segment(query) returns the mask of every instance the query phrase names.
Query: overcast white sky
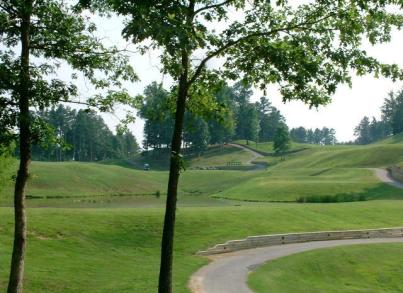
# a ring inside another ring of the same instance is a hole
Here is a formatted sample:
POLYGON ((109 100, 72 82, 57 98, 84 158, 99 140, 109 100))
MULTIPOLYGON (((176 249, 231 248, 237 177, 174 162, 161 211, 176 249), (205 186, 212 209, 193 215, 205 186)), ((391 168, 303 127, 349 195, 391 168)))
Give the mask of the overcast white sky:
MULTIPOLYGON (((333 98, 331 104, 315 109, 311 109, 302 103, 297 101, 282 103, 280 95, 275 86, 270 87, 267 94, 274 106, 280 109, 290 127, 303 126, 309 128, 331 127, 336 129, 338 141, 348 141, 354 139, 353 129, 365 115, 380 118, 380 108, 384 99, 391 90, 395 91, 403 87, 403 82, 393 82, 383 78, 377 79, 371 76, 363 77, 354 77, 352 89, 347 86, 340 86, 333 98)), ((141 80, 134 84, 127 85, 129 92, 134 95, 142 93, 145 86, 154 81, 163 81, 167 87, 173 82, 160 74, 158 52, 151 52, 146 55, 132 54, 131 62, 141 80)), ((403 31, 395 31, 391 42, 373 47, 369 45, 364 46, 368 53, 384 62, 396 63, 403 67, 403 31)), ((106 43, 117 44, 122 47, 128 45, 120 36, 122 25, 120 19, 113 18, 108 20, 96 18, 94 20, 98 26, 99 35, 103 37, 106 43)), ((139 117, 136 123, 130 127, 140 143, 143 139, 143 122, 139 117)), ((116 118, 106 115, 105 119, 112 128, 117 122, 116 118)), ((262 94, 259 90, 255 90, 253 100, 258 100, 262 94)))

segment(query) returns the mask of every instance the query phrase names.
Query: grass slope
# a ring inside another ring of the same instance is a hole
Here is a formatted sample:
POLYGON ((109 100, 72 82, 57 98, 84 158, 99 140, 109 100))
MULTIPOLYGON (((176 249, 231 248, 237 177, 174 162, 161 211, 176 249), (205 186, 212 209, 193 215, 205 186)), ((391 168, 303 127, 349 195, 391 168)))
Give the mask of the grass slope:
POLYGON ((301 198, 316 197, 331 197, 346 198, 350 197, 370 199, 403 199, 403 191, 381 182, 375 176, 373 170, 354 168, 320 168, 278 169, 274 168, 273 170, 250 179, 227 189, 222 192, 215 195, 217 197, 240 200, 255 201, 295 201, 301 198))
POLYGON ((403 292, 403 284, 401 278, 403 274, 403 244, 395 244, 382 244, 360 245, 323 249, 298 254, 278 259, 268 263, 259 268, 249 276, 248 284, 256 293, 273 292, 284 292, 337 293, 341 292, 346 293, 381 293, 403 292))
MULTIPOLYGON (((91 163, 67 162, 63 163, 45 162, 33 162, 27 191, 28 198, 33 198, 32 203, 45 198, 50 206, 61 206, 72 201, 65 201, 61 204, 56 202, 57 199, 95 198, 93 200, 98 200, 104 196, 104 200, 115 200, 119 197, 130 196, 136 196, 133 201, 145 199, 139 195, 146 195, 153 200, 157 191, 164 195, 166 191, 166 186, 168 179, 168 171, 145 171, 132 169, 114 165, 107 165, 91 163)), ((219 192, 234 185, 245 181, 253 176, 252 172, 230 171, 223 172, 216 170, 203 171, 189 170, 182 174, 179 194, 197 197, 219 192)), ((7 192, 0 198, 1 203, 11 204, 12 184, 8 184, 7 192)))
MULTIPOLYGON (((187 154, 185 149, 185 165, 190 168, 205 167, 209 167, 226 166, 228 162, 237 161, 246 166, 252 157, 250 153, 238 148, 227 145, 222 146, 210 146, 202 155, 194 154, 187 154)), ((151 151, 145 152, 140 155, 130 164, 138 169, 142 169, 144 164, 146 163, 150 164, 151 168, 155 170, 169 170, 169 152, 165 149, 160 151, 151 151)), ((112 165, 117 163, 112 161, 112 165)))
MULTIPOLYGON (((163 209, 41 209, 28 209, 29 229, 26 268, 25 290, 30 293, 111 292, 156 292, 159 263, 159 254, 163 215, 163 209)), ((174 264, 174 292, 181 293, 188 292, 186 286, 189 276, 197 269, 208 261, 204 258, 194 256, 195 252, 226 240, 243 238, 250 235, 298 231, 307 231, 403 226, 403 201, 379 201, 354 203, 305 205, 295 204, 269 204, 238 206, 231 207, 183 208, 178 209, 174 264)), ((0 264, 7 264, 0 267, 0 291, 5 290, 12 245, 13 218, 11 208, 0 208, 0 264)))

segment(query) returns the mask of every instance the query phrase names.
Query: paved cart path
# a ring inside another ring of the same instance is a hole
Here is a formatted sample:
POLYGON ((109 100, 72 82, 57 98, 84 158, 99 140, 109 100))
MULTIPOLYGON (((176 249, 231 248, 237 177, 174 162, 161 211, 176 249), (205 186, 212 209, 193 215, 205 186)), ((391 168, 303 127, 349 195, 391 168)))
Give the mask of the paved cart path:
POLYGON ((387 170, 378 168, 374 168, 373 170, 374 170, 377 177, 382 181, 393 186, 398 188, 403 189, 403 183, 401 183, 398 181, 392 178, 387 170))
POLYGON ((258 266, 268 261, 296 253, 322 248, 333 247, 345 245, 362 244, 385 243, 399 242, 403 243, 403 238, 380 238, 376 239, 359 239, 343 240, 321 241, 309 242, 266 247, 244 250, 212 256, 210 258, 212 261, 207 265, 203 267, 193 275, 189 283, 189 287, 193 293, 254 293, 247 286, 247 277, 249 272, 253 270, 258 266))
POLYGON ((259 153, 254 151, 251 149, 238 144, 229 143, 230 146, 238 148, 250 153, 252 155, 251 159, 246 163, 249 164, 255 165, 255 169, 253 170, 263 170, 266 168, 264 164, 254 163, 254 161, 258 158, 265 157, 259 153))

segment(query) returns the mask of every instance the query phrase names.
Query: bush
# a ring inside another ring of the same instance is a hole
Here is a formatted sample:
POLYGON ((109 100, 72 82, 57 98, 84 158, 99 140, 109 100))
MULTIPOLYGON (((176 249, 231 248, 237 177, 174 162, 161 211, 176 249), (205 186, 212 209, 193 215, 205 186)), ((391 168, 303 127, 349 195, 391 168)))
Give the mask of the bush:
POLYGON ((302 203, 332 203, 345 202, 366 201, 367 199, 365 195, 361 194, 355 195, 357 194, 339 194, 335 195, 317 195, 300 197, 296 199, 297 202, 302 203))

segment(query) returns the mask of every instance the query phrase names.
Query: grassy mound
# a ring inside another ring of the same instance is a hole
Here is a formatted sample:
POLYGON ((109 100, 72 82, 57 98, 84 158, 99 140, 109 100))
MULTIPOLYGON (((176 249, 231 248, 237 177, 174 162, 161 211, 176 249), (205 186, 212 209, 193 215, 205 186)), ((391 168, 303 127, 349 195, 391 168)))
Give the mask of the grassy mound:
POLYGON ((346 293, 369 292, 403 292, 403 285, 401 278, 403 271, 403 265, 401 261, 403 257, 403 244, 398 243, 394 244, 380 244, 360 245, 323 249, 301 253, 272 261, 261 267, 249 277, 248 285, 257 293, 270 292, 308 292, 317 293, 321 292, 336 293, 342 292, 346 293))
MULTIPOLYGON (((226 166, 228 162, 236 161, 241 163, 243 165, 247 165, 250 160, 251 160, 252 156, 249 152, 243 150, 229 145, 224 145, 222 146, 211 146, 201 154, 193 154, 186 151, 184 153, 185 163, 188 168, 209 167, 226 166)), ((143 168, 144 163, 148 163, 153 170, 169 170, 169 151, 165 149, 164 150, 144 152, 140 155, 132 162, 130 162, 131 167, 139 169, 143 168)), ((116 164, 116 162, 111 162, 112 164, 116 164)))
POLYGON ((329 168, 321 169, 317 168, 307 169, 278 169, 274 168, 273 170, 255 177, 216 194, 214 196, 230 199, 253 201, 277 201, 281 202, 285 201, 314 202, 332 202, 353 201, 375 199, 403 199, 403 191, 381 182, 375 176, 373 170, 354 168, 329 168))

